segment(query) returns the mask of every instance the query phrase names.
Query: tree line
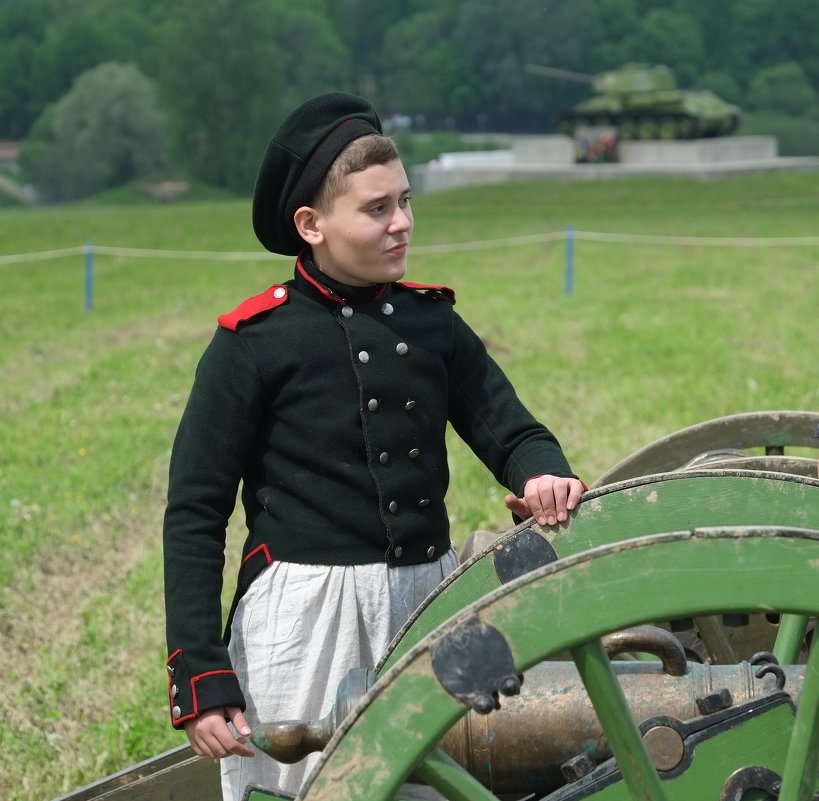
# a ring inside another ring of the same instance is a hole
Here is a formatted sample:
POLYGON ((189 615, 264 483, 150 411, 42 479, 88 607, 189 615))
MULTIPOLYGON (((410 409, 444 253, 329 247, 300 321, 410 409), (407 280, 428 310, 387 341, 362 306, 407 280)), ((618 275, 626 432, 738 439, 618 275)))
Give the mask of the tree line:
POLYGON ((814 0, 409 0, 401 3, 363 0, 133 0, 0 0, 0 139, 22 140, 24 175, 54 199, 76 197, 174 166, 197 180, 246 194, 269 135, 288 110, 310 95, 329 90, 351 91, 369 97, 386 121, 418 131, 547 132, 554 130, 557 114, 590 94, 589 88, 578 83, 544 78, 525 67, 533 63, 591 75, 629 62, 664 63, 673 70, 681 88, 707 88, 752 114, 807 121, 813 133, 819 120, 819 22, 814 0))

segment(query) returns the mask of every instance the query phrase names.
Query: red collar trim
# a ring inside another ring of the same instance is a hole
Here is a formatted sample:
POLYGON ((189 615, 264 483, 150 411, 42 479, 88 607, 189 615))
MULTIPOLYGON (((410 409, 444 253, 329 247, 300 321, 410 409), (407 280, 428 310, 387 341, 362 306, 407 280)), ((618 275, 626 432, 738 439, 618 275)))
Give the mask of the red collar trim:
MULTIPOLYGON (((324 297, 342 306, 349 305, 349 301, 333 292, 330 289, 314 279, 302 265, 301 255, 297 258, 296 267, 301 276, 324 297)), ((371 299, 374 301, 380 299, 386 290, 388 284, 382 284, 378 290, 371 299)))
POLYGON ((436 297, 443 298, 449 301, 454 305, 456 301, 455 291, 451 288, 444 285, 434 285, 412 282, 405 282, 399 282, 400 285, 409 289, 424 291, 436 297))

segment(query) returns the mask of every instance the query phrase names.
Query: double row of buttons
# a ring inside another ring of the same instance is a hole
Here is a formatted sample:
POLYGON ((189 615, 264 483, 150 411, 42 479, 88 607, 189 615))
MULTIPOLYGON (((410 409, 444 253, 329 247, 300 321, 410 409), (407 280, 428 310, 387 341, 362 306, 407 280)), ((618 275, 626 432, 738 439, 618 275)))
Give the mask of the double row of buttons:
MULTIPOLYGON (((409 352, 409 346, 404 342, 398 342, 395 347, 395 352, 400 356, 406 356, 409 352)), ((379 399, 372 398, 367 401, 367 411, 376 412, 380 406, 379 399)), ((358 359, 361 364, 368 364, 370 360, 370 354, 365 350, 361 350, 358 354, 358 359)), ((389 463, 391 458, 389 451, 384 451, 379 454, 379 464, 384 465, 389 463)), ((389 303, 384 303, 381 307, 381 312, 385 315, 391 315, 394 311, 394 307, 389 303)), ((340 314, 349 319, 355 312, 351 306, 343 306, 340 314)), ((393 500, 388 503, 388 509, 390 513, 395 514, 399 513, 399 504, 393 500)), ((421 452, 419 448, 413 448, 407 453, 408 459, 415 459, 419 457, 421 452)), ((416 401, 410 399, 406 401, 404 408, 407 412, 412 411, 416 405, 416 401)), ((403 554, 403 548, 399 545, 393 551, 395 558, 400 559, 403 554)), ((427 498, 423 498, 418 501, 418 507, 426 507, 431 501, 427 498)), ((435 556, 435 546, 430 546, 427 550, 427 557, 431 559, 435 556)))

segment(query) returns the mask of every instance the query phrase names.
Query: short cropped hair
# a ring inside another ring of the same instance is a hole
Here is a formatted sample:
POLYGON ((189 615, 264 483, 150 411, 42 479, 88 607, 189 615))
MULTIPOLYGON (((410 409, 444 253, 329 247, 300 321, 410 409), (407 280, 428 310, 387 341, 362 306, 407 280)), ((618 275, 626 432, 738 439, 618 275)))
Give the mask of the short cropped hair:
POLYGON ((333 163, 316 191, 312 204, 315 208, 323 213, 329 213, 335 201, 346 189, 348 177, 354 173, 362 171, 370 166, 386 164, 400 157, 396 145, 391 138, 378 134, 368 134, 352 141, 339 155, 333 163))

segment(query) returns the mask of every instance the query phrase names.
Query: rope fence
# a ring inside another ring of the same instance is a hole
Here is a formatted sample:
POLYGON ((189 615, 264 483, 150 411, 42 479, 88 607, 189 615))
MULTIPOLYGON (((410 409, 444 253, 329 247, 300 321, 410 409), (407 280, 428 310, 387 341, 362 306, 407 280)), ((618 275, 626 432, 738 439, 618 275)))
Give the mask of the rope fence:
MULTIPOLYGON (((565 294, 570 297, 573 292, 574 262, 574 241, 604 242, 614 244, 691 246, 700 247, 739 247, 743 248, 774 247, 778 248, 819 246, 819 236, 775 237, 726 237, 628 234, 575 230, 571 225, 566 230, 489 240, 478 240, 467 242, 412 246, 413 255, 434 255, 504 248, 561 241, 565 241, 565 294)), ((81 255, 85 258, 85 309, 90 310, 93 305, 93 265, 95 255, 117 257, 230 262, 249 262, 269 259, 292 260, 292 257, 265 252, 219 251, 197 251, 116 247, 88 244, 60 249, 18 254, 0 255, 0 267, 18 264, 44 261, 81 255)))

